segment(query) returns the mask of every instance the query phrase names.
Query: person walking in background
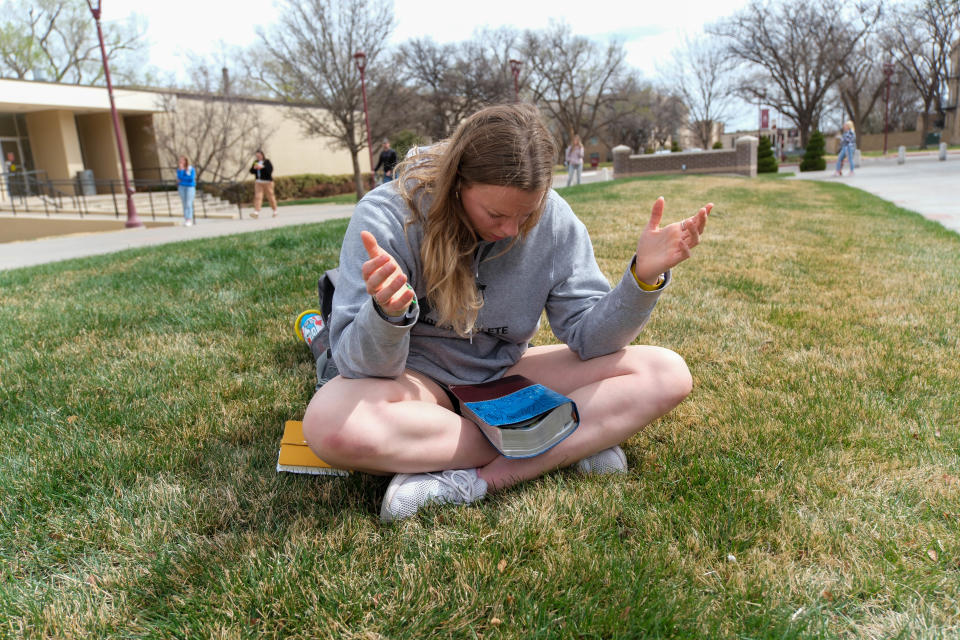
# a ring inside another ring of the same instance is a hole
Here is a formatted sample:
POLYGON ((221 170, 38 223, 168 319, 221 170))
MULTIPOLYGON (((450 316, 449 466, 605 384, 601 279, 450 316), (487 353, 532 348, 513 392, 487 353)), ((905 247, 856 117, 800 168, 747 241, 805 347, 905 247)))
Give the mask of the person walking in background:
POLYGON ((177 177, 179 193, 183 208, 184 226, 192 226, 194 223, 194 202, 196 190, 196 169, 190 163, 186 156, 181 155, 178 160, 177 177))
POLYGON ((382 147, 376 167, 374 169, 375 174, 382 166, 384 171, 383 176, 382 183, 390 182, 393 178, 394 169, 398 162, 398 157, 396 151, 392 149, 388 139, 383 139, 382 147))
POLYGON ((251 214, 251 218, 258 218, 260 211, 264 194, 267 198, 272 208, 273 217, 278 216, 278 210, 275 195, 273 177, 272 179, 273 166, 270 160, 265 158, 263 150, 257 150, 255 154, 255 160, 249 172, 255 176, 254 204, 253 202, 254 210, 251 214))
POLYGON ((15 154, 12 152, 8 152, 4 161, 3 162, 3 176, 7 192, 12 199, 14 195, 14 173, 17 169, 17 166, 15 162, 15 154))
POLYGON ((854 152, 856 148, 856 136, 853 122, 848 120, 843 126, 843 131, 838 156, 835 173, 836 176, 842 176, 842 171, 843 161, 846 156, 850 166, 849 175, 854 175, 854 152))
POLYGON ((584 148, 581 142, 579 135, 574 135, 571 145, 567 147, 565 157, 568 170, 568 176, 567 187, 571 186, 575 174, 576 176, 576 184, 580 186, 584 153, 584 148))

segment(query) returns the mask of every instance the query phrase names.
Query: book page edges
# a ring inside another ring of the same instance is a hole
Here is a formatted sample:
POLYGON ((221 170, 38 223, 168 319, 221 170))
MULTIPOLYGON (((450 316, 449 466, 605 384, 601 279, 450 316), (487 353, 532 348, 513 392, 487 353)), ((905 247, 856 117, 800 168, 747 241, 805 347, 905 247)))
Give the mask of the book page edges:
POLYGON ((297 473, 306 473, 322 475, 349 475, 350 471, 333 467, 314 454, 306 444, 302 434, 302 422, 290 420, 285 423, 284 431, 278 456, 277 471, 285 471, 297 473))

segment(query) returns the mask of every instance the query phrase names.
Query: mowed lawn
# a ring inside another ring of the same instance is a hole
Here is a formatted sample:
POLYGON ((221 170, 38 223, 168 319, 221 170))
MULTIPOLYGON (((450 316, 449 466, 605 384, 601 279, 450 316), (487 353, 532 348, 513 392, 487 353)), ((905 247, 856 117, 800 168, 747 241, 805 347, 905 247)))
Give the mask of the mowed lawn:
MULTIPOLYGON (((620 279, 656 196, 666 196, 668 222, 690 215, 707 200, 717 204, 696 257, 680 266, 639 342, 671 347, 688 361, 696 386, 687 402, 624 445, 631 471, 622 477, 585 477, 563 470, 491 497, 476 506, 432 508, 395 526, 381 526, 377 512, 388 479, 359 475, 341 479, 276 474, 275 465, 283 421, 301 418, 314 386, 313 362, 291 327, 299 311, 314 306, 317 275, 336 264, 345 220, 178 244, 0 273, 0 637, 247 638, 940 638, 960 635, 960 236, 846 185, 759 178, 685 176, 588 185, 564 192, 592 233, 599 261, 612 282, 620 279)), ((545 328, 537 342, 556 340, 545 328)))

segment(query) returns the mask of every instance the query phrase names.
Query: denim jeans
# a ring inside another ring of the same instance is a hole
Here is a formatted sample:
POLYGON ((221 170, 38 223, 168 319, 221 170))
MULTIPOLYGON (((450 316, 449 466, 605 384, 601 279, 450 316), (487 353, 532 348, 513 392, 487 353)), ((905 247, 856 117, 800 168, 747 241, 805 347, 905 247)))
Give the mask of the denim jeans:
POLYGON ((194 215, 194 203, 196 188, 195 186, 189 186, 179 185, 178 189, 183 208, 184 220, 192 220, 194 215))
POLYGON ((582 163, 568 163, 568 176, 567 187, 571 186, 575 174, 576 176, 576 183, 578 186, 581 182, 582 163))
POLYGON ((837 160, 836 169, 837 173, 841 172, 843 160, 846 157, 850 165, 850 171, 854 170, 853 148, 848 145, 842 145, 837 160))

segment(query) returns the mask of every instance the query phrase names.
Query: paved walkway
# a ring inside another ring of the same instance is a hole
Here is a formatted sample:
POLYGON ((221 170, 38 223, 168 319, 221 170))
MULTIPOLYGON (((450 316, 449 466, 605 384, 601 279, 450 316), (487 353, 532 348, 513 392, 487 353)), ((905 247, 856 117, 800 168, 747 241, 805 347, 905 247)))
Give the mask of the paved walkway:
MULTIPOLYGON (((0 244, 0 270, 12 269, 80 257, 110 253, 127 249, 200 238, 207 238, 263 230, 285 226, 319 222, 331 219, 350 217, 355 205, 327 205, 299 205, 280 207, 278 218, 272 218, 269 209, 262 210, 260 219, 198 219, 196 224, 190 227, 178 226, 127 229, 116 231, 79 234, 0 244)), ((243 215, 249 216, 249 209, 243 215)))
POLYGON ((797 172, 794 179, 830 181, 837 181, 866 191, 906 209, 913 210, 953 231, 960 232, 960 156, 960 152, 953 151, 948 154, 946 161, 938 161, 937 152, 907 155, 905 164, 899 166, 896 154, 890 154, 885 158, 863 158, 862 166, 850 177, 845 170, 843 177, 834 176, 834 165, 828 166, 827 171, 799 173, 795 167, 785 169, 797 172))

